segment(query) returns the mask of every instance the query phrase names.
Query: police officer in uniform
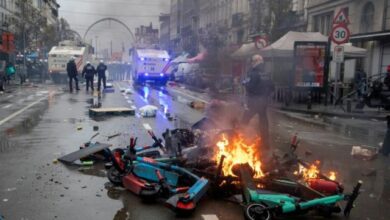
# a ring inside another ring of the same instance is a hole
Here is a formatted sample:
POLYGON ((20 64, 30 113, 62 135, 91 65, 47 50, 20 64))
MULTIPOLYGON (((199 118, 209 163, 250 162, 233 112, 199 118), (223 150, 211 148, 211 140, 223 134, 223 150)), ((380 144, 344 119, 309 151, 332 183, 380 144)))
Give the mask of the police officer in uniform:
POLYGON ((84 67, 83 71, 82 72, 82 76, 85 77, 86 81, 86 90, 88 93, 89 87, 90 87, 93 92, 94 88, 94 84, 93 86, 94 80, 94 76, 96 73, 96 71, 93 65, 88 61, 87 60, 87 64, 84 67))
POLYGON ((103 60, 102 59, 97 67, 98 81, 98 91, 102 91, 100 90, 101 88, 101 84, 103 80, 103 89, 106 89, 106 74, 107 66, 105 65, 103 60))

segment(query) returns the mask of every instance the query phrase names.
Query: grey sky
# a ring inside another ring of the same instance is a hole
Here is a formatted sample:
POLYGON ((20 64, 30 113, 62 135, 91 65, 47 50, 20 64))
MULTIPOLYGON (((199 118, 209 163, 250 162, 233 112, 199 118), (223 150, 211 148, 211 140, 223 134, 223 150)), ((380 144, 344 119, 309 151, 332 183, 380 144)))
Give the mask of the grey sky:
MULTIPOLYGON (((83 36, 88 27, 97 20, 107 17, 113 17, 118 19, 128 25, 134 33, 135 28, 141 25, 149 25, 152 21, 154 27, 159 27, 158 15, 169 12, 170 5, 170 0, 58 0, 58 2, 61 6, 59 11, 60 17, 64 17, 70 24, 72 29, 78 32, 83 36)), ((123 41, 127 49, 131 44, 130 36, 126 31, 126 30, 116 23, 105 22, 94 27, 89 33, 86 40, 90 42, 92 40, 95 46, 95 36, 98 36, 98 47, 99 49, 109 48, 110 42, 112 39, 114 51, 120 49, 123 41)))

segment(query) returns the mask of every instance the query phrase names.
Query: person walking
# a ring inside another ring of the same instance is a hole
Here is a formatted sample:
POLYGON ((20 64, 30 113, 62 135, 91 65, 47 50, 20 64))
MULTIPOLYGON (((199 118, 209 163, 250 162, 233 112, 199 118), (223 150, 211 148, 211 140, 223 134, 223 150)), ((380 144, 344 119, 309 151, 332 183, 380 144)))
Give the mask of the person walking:
POLYGON ((94 76, 96 73, 96 69, 95 71, 94 65, 93 67, 89 61, 87 61, 87 63, 84 67, 82 73, 82 77, 85 77, 86 81, 86 90, 88 93, 90 87, 93 92, 94 90, 94 76))
POLYGON ((98 83, 98 91, 101 91, 101 84, 103 81, 103 89, 106 89, 106 74, 107 66, 105 65, 103 60, 102 59, 97 67, 98 83))
POLYGON ((262 56, 258 55, 254 55, 252 58, 252 66, 247 75, 247 79, 243 82, 246 89, 247 107, 248 108, 245 112, 242 121, 242 125, 247 125, 254 115, 258 115, 259 121, 259 132, 261 139, 262 147, 266 150, 270 148, 269 138, 268 121, 267 113, 268 99, 270 95, 274 90, 274 86, 269 74, 266 73, 264 69, 264 62, 262 56))
POLYGON ((74 79, 76 88, 77 91, 80 90, 79 88, 77 74, 78 74, 77 67, 75 62, 75 58, 73 57, 72 57, 67 64, 67 72, 69 80, 69 88, 70 92, 73 92, 72 82, 74 79))

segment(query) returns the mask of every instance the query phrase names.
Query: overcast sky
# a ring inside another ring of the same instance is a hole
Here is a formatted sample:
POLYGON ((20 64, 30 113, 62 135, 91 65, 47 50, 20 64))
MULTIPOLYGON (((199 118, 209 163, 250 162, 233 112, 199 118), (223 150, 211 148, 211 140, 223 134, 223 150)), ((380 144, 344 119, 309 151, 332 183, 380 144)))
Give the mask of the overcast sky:
MULTIPOLYGON (((65 18, 70 24, 72 29, 79 32, 82 37, 89 26, 93 23, 100 19, 108 17, 116 18, 128 25, 133 32, 135 32, 135 28, 141 25, 149 25, 152 21, 154 27, 159 27, 158 16, 162 13, 168 13, 170 8, 170 0, 60 0, 56 1, 61 5, 59 12, 59 16, 65 18)), ((98 48, 99 50, 110 47, 110 41, 113 40, 113 45, 114 51, 120 50, 123 41, 126 48, 129 48, 131 44, 131 39, 126 30, 116 23, 108 21, 95 26, 88 34, 86 38, 87 42, 91 42, 95 45, 96 36, 98 36, 98 48)))

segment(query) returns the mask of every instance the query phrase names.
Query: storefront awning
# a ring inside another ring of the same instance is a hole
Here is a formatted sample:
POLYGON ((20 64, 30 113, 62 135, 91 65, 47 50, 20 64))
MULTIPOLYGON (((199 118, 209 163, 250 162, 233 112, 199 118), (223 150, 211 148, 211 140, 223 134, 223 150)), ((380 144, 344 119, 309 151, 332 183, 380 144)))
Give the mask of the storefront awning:
POLYGON ((350 41, 354 42, 365 41, 372 41, 379 40, 377 41, 388 39, 390 39, 390 32, 388 31, 384 32, 376 32, 360 34, 351 35, 350 40, 350 41))

